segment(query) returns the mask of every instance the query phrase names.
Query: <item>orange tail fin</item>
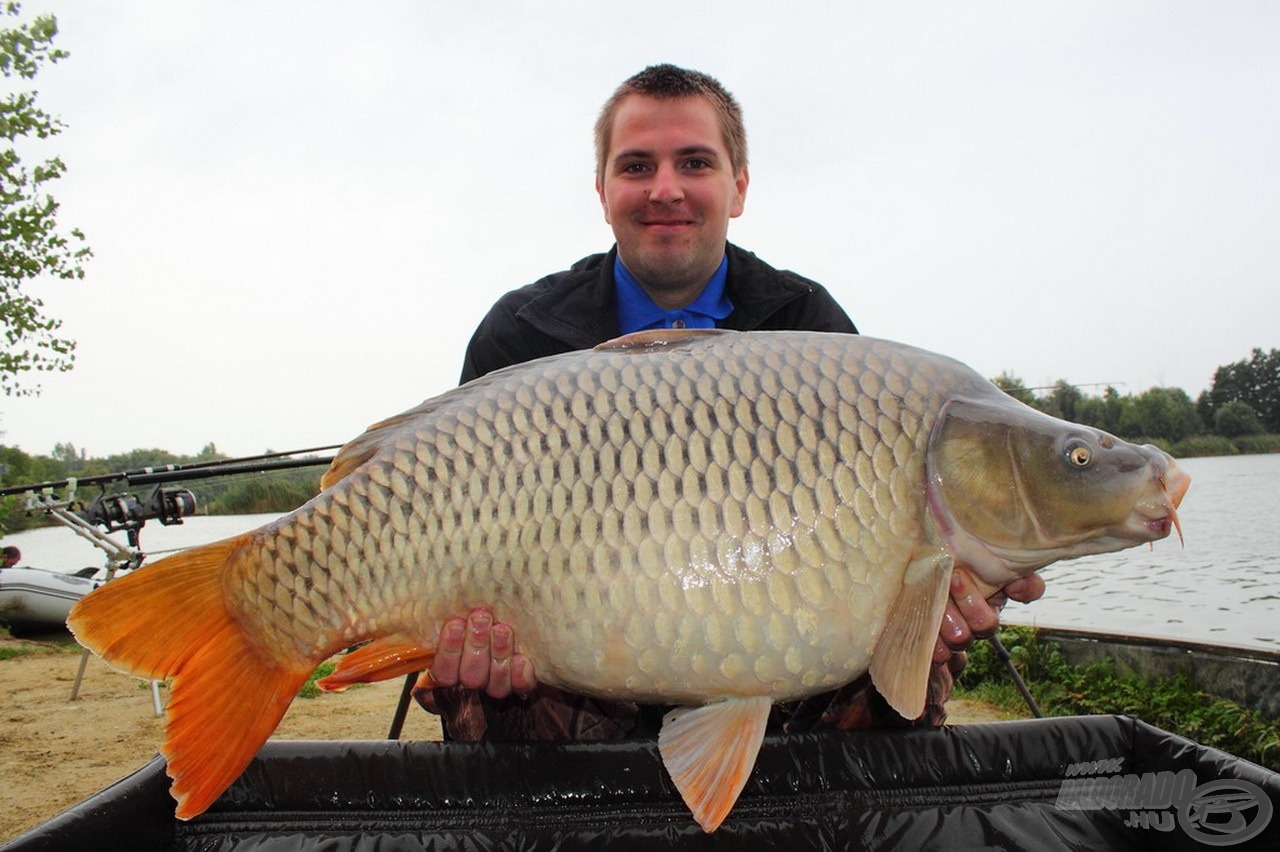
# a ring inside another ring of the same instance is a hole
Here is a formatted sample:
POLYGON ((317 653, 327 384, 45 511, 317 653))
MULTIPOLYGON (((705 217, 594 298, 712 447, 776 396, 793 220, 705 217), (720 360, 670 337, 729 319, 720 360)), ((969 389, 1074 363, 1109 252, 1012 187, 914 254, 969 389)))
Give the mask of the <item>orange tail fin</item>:
POLYGON ((166 709, 166 738, 161 750, 166 759, 179 819, 190 819, 205 810, 240 774, 277 725, 314 666, 310 664, 269 658, 245 632, 228 608, 221 581, 229 562, 246 557, 247 534, 175 555, 109 583, 82 599, 73 609, 67 622, 79 642, 114 666, 145 679, 171 679, 171 696, 166 709))

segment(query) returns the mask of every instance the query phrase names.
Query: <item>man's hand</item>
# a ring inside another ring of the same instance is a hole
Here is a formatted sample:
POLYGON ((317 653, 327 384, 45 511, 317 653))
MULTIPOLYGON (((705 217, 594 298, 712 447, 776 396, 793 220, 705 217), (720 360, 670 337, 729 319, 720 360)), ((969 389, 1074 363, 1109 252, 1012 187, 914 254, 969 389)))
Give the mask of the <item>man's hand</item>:
POLYGON ((933 654, 933 660, 938 663, 946 661, 954 654, 967 650, 977 638, 984 638, 994 634, 999 622, 999 613, 1008 599, 1028 603, 1042 597, 1046 584, 1038 574, 1032 574, 1007 584, 985 600, 978 591, 973 576, 963 567, 953 570, 949 599, 933 654))
POLYGON ((468 689, 481 690, 493 698, 502 699, 513 693, 522 694, 531 691, 536 685, 532 663, 524 656, 514 652, 514 638, 512 629, 504 623, 495 623, 491 612, 483 607, 472 610, 467 618, 455 617, 446 621, 442 628, 435 658, 428 672, 436 685, 442 687, 461 686, 468 689))

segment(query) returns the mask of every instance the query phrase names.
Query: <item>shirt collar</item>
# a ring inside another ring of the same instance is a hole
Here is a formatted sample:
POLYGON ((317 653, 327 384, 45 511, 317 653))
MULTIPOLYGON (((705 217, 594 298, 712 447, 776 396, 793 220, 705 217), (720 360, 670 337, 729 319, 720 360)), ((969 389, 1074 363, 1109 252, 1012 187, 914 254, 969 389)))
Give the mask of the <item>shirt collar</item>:
POLYGON ((669 311, 657 306, 627 269, 619 257, 615 257, 614 270, 617 297, 616 308, 620 334, 626 334, 643 330, 665 328, 714 328, 733 311, 733 305, 725 292, 728 264, 727 255, 722 261, 697 299, 683 308, 669 311))

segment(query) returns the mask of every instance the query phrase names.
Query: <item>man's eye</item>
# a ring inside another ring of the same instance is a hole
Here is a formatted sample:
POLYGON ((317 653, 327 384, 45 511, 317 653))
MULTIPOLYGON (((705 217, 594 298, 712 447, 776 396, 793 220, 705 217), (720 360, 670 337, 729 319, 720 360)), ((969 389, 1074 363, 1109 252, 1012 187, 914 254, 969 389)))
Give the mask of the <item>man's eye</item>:
POLYGON ((623 173, 632 174, 640 174, 647 171, 647 165, 642 163, 631 163, 626 165, 622 168, 623 173))
POLYGON ((708 168, 710 167, 710 163, 704 159, 698 158, 694 158, 686 161, 686 168, 697 170, 708 168))

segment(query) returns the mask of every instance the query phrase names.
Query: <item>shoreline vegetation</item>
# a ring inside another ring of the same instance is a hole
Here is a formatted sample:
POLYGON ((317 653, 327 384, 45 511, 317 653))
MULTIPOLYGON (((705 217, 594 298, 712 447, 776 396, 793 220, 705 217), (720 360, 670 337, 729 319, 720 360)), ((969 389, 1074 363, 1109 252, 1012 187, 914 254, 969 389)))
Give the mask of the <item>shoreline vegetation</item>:
POLYGON ((1232 439, 1214 435, 1205 435, 1195 436, 1173 443, 1157 439, 1150 441, 1163 449, 1175 458, 1213 457, 1217 456, 1258 455, 1280 453, 1280 435, 1272 434, 1257 434, 1232 439))
MULTIPOLYGON (((1207 693, 1193 685, 1185 675, 1149 678, 1120 672, 1110 657, 1086 666, 1068 662, 1061 647, 1032 627, 1003 626, 997 634, 1045 716, 1120 714, 1134 716, 1156 727, 1253 762, 1274 771, 1280 771, 1280 718, 1270 718, 1237 702, 1207 693)), ((988 704, 1014 714, 1027 715, 1028 705, 1014 684, 1003 661, 988 642, 979 642, 970 651, 968 664, 956 684, 954 696, 988 704)))

